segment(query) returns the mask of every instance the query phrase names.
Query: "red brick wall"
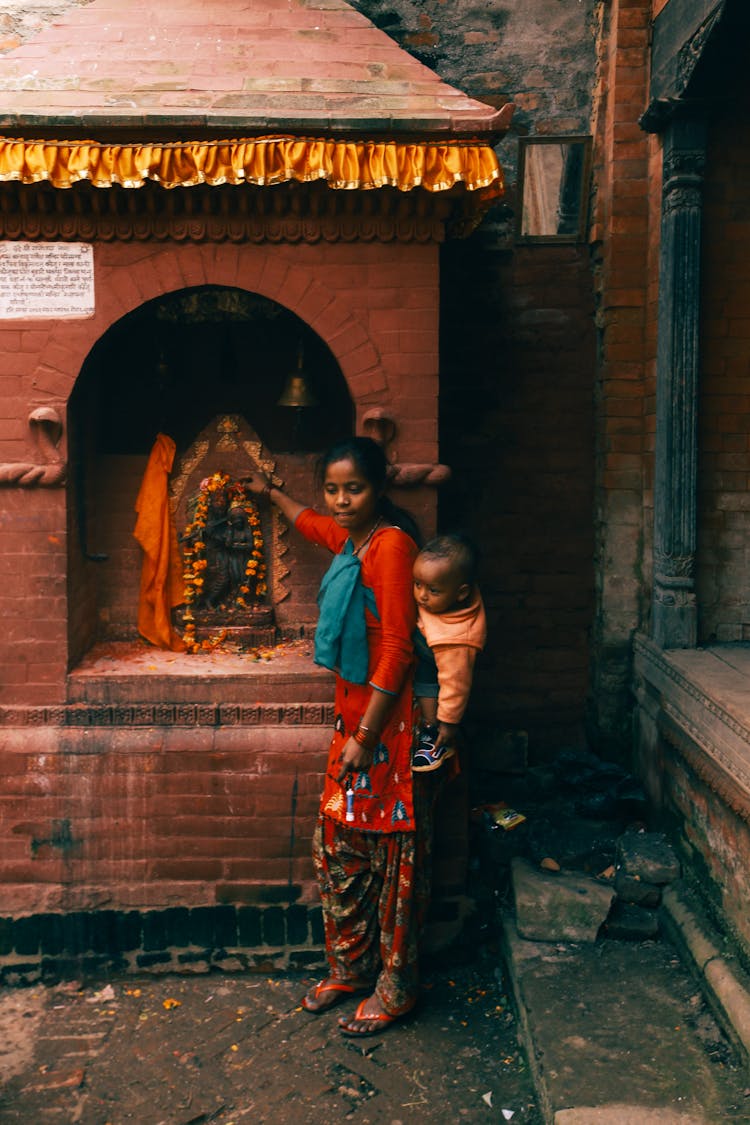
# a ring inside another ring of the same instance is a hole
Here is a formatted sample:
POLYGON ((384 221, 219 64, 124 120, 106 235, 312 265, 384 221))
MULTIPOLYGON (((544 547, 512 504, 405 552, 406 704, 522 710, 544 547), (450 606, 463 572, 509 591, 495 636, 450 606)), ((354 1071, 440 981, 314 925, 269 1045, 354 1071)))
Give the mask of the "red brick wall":
POLYGON ((643 622, 645 628, 650 617, 650 602, 649 593, 652 587, 653 502, 656 416, 656 367, 659 266, 662 182, 662 150, 660 137, 650 136, 648 140, 649 161, 648 186, 649 221, 648 258, 647 314, 645 334, 644 425, 644 442, 645 462, 644 483, 643 570, 642 575, 644 595, 643 622))
POLYGON ((58 490, 40 490, 30 494, 27 490, 6 489, 3 496, 5 531, 0 564, 3 635, 0 651, 0 703, 44 704, 60 702, 64 697, 64 679, 66 670, 67 628, 66 531, 64 493, 58 490))
POLYGON ((660 827, 666 829, 682 856, 684 877, 695 887, 700 899, 715 916, 721 930, 736 939, 746 955, 750 950, 750 918, 746 906, 750 892, 750 875, 746 858, 750 852, 750 830, 742 808, 746 803, 741 792, 728 783, 722 769, 677 725, 669 725, 669 742, 660 732, 654 706, 648 702, 638 710, 635 752, 638 773, 644 784, 653 808, 658 811, 660 827))
MULTIPOLYGON (((433 244, 321 244, 297 246, 245 247, 99 245, 95 251, 97 310, 92 321, 63 321, 56 324, 8 323, 0 328, 3 388, 0 460, 27 460, 32 456, 26 418, 35 405, 54 405, 65 418, 67 400, 89 350, 110 325, 147 300, 186 287, 211 284, 237 286, 258 292, 292 309, 326 341, 347 379, 359 422, 367 408, 384 405, 397 421, 397 457, 406 462, 431 463, 437 461, 438 311, 437 249, 433 244)), ((92 498, 102 487, 107 495, 89 509, 100 514, 87 533, 89 550, 111 554, 110 562, 85 562, 80 553, 74 465, 65 489, 9 490, 2 563, 8 578, 6 609, 11 628, 0 643, 0 704, 54 703, 64 699, 67 665, 79 659, 99 629, 134 621, 139 556, 132 539, 133 505, 144 463, 97 461, 92 452, 87 477, 92 498), (69 621, 66 606, 68 589, 71 595, 69 621)), ((434 518, 435 492, 416 488, 403 498, 429 533, 434 518)), ((315 600, 312 588, 302 600, 310 608, 315 600)))
POLYGON ((595 503, 597 602, 594 629, 595 657, 591 717, 605 744, 626 753, 630 744, 630 643, 634 631, 643 623, 646 602, 642 568, 645 529, 643 503, 652 458, 647 414, 653 412, 654 294, 648 271, 654 263, 654 216, 649 214, 648 193, 656 175, 649 140, 637 123, 647 101, 650 3, 643 0, 615 0, 603 25, 595 155, 597 193, 592 236, 597 259, 597 323, 599 330, 599 360, 597 378, 596 498, 595 503))
POLYGON ((310 898, 314 892, 309 842, 318 804, 326 748, 319 726, 259 727, 247 728, 133 728, 112 734, 89 730, 4 731, 0 760, 3 782, 0 824, 0 883, 3 887, 3 912, 11 914, 108 908, 123 909, 254 901, 259 886, 288 883, 296 888, 292 897, 310 898))
POLYGON ((711 127, 704 192, 702 307, 699 419, 699 494, 697 582, 700 638, 703 643, 750 641, 750 564, 747 548, 750 525, 750 397, 748 390, 750 351, 750 193, 748 189, 750 129, 747 116, 750 99, 747 94, 711 127))
MULTIPOLYGON (((60 699, 60 686, 65 669, 66 575, 65 559, 67 543, 64 495, 59 489, 3 489, 3 547, 0 562, 3 645, 0 655, 0 699, 20 697, 32 702, 60 699)), ((28 419, 33 407, 59 402, 53 373, 39 363, 39 354, 49 345, 50 328, 7 322, 0 329, 0 461, 11 463, 44 464, 44 459, 33 438, 28 419)), ((62 419, 66 415, 63 406, 58 411, 62 419)))
MULTIPOLYGON (((134 632, 141 558, 133 537, 134 504, 146 457, 100 455, 94 434, 85 428, 76 450, 87 467, 80 505, 75 464, 63 489, 6 489, 0 568, 3 575, 4 629, 0 644, 0 705, 8 709, 0 743, 0 874, 4 912, 20 913, 232 904, 258 900, 259 889, 289 884, 291 900, 313 898, 310 841, 317 808, 329 728, 321 703, 300 726, 293 715, 282 725, 257 716, 184 727, 172 714, 173 687, 167 675, 140 686, 134 707, 144 700, 164 704, 164 726, 131 724, 109 709, 134 702, 118 698, 116 688, 100 687, 105 703, 68 730, 62 708, 47 723, 40 711, 27 712, 20 727, 12 725, 12 708, 54 707, 68 698, 67 674, 97 638, 134 632), (79 537, 81 513, 86 510, 88 549, 109 556, 103 563, 83 559, 79 537)), ((0 326, 3 389, 0 461, 34 459, 26 418, 36 405, 54 405, 63 419, 75 381, 91 349, 111 324, 164 292, 214 284, 246 288, 285 305, 310 324, 329 346, 347 382, 360 425, 365 410, 381 405, 397 420, 396 454, 401 461, 432 464, 437 458, 438 336, 438 256, 434 244, 322 244, 297 246, 97 245, 95 251, 97 308, 93 320, 0 326)), ((287 584, 294 590, 279 612, 291 627, 314 620, 318 580, 326 561, 289 536, 287 584)), ((314 499, 310 458, 279 458, 278 473, 302 499, 314 499)), ((433 529, 435 492, 417 487, 395 497, 416 514, 427 534, 433 529)), ((279 688, 268 713, 319 698, 303 675, 279 688)), ((459 881, 466 857, 457 848, 451 857, 444 878, 459 881)), ((208 709, 237 702, 218 686, 208 709)), ((247 683, 239 690, 246 708, 258 686, 247 683)), ((92 703, 80 679, 75 689, 82 704, 92 703)), ((326 677, 324 701, 332 694, 326 677)))
POLYGON ((443 298, 453 323, 444 329, 441 407, 441 452, 456 471, 453 482, 440 494, 440 524, 465 528, 478 543, 481 553, 481 582, 488 613, 489 634, 486 650, 478 664, 470 714, 477 721, 476 738, 489 722, 529 731, 533 754, 541 754, 567 740, 580 737, 589 661, 588 637, 593 603, 592 537, 593 383, 594 347, 590 264, 586 247, 529 246, 493 260, 491 271, 482 262, 484 247, 480 240, 446 248, 443 298))

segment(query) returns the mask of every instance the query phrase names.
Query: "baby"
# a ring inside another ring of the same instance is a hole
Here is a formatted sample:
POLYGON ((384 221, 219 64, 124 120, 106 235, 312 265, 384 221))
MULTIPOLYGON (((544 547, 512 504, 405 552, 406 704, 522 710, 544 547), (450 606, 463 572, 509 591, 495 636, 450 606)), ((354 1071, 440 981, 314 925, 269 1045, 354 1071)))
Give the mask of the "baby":
POLYGON ((417 744, 412 757, 412 769, 416 772, 428 772, 436 769, 455 753, 455 737, 469 698, 476 655, 484 646, 486 638, 486 618, 481 596, 476 584, 476 550, 469 540, 459 534, 444 534, 429 541, 417 556, 413 570, 414 594, 419 609, 415 644, 418 660, 414 688, 423 714, 417 744))

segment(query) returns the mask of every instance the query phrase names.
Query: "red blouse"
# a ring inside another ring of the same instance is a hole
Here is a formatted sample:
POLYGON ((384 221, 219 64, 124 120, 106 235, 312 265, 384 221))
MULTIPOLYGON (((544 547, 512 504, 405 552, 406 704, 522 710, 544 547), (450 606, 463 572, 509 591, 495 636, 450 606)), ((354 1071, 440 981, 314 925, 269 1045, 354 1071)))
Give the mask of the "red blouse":
MULTIPOLYGON (((355 820, 350 826, 364 831, 414 831, 410 757, 413 722, 412 678, 413 658, 413 633, 417 616, 413 595, 412 570, 418 547, 401 529, 386 527, 375 532, 361 560, 361 580, 374 594, 378 617, 365 610, 369 655, 368 684, 353 684, 336 675, 336 723, 330 748, 321 808, 322 814, 346 824, 343 786, 336 781, 343 744, 360 723, 373 687, 396 697, 369 770, 352 774, 355 820)), ((297 518, 295 526, 304 537, 338 554, 349 537, 332 519, 307 508, 297 518)))

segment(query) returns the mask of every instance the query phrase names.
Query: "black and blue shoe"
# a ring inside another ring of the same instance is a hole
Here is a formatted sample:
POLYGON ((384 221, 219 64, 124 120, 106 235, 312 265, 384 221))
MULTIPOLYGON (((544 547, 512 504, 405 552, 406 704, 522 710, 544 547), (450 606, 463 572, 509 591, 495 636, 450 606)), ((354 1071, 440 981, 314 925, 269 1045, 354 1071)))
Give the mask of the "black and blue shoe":
POLYGON ((425 724, 419 730, 418 741, 412 757, 412 772, 428 772, 438 769, 444 761, 455 755, 454 746, 436 745, 438 726, 430 724, 425 724))

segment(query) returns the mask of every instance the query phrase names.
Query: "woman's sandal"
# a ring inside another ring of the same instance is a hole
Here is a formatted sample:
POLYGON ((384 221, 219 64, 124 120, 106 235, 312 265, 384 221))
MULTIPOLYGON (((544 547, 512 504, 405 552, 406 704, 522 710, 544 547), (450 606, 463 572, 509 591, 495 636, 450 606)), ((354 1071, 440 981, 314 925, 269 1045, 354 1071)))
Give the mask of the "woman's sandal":
POLYGON ((370 992, 372 986, 363 984, 359 985, 334 978, 326 978, 317 984, 302 998, 301 1005, 304 1010, 312 1014, 319 1014, 332 1008, 343 1002, 348 997, 370 992), (332 998, 326 1002, 321 1002, 326 993, 332 993, 332 998))
POLYGON ((393 1023, 399 1020, 408 1013, 393 1016, 383 1012, 371 1014, 364 1011, 367 998, 360 1002, 353 1016, 346 1018, 340 1018, 338 1022, 340 1031, 343 1036, 355 1038, 372 1036, 383 1033, 393 1023), (374 1024, 374 1028, 366 1029, 356 1029, 352 1025, 360 1022, 374 1024))

